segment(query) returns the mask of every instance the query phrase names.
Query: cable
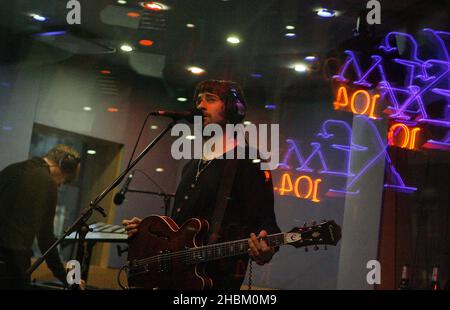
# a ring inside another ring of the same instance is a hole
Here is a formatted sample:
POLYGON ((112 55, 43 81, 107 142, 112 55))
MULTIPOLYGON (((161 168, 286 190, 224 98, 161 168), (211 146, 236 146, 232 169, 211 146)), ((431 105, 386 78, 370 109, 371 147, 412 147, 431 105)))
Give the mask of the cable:
POLYGON ((142 135, 142 133, 148 120, 152 113, 150 113, 152 112, 148 113, 141 128, 140 132, 136 141, 131 155, 129 161, 127 165, 127 170, 130 167, 131 163, 138 145, 140 139, 142 135))
POLYGON ((117 274, 117 282, 120 287, 124 290, 128 290, 130 288, 123 285, 122 284, 120 278, 120 276, 123 270, 124 270, 129 267, 126 265, 125 265, 120 268, 118 273, 117 274))
POLYGON ((251 257, 249 260, 249 268, 248 285, 248 290, 251 290, 252 288, 252 277, 253 261, 251 257))
POLYGON ((132 172, 139 172, 143 174, 145 176, 159 189, 162 194, 166 195, 166 193, 159 184, 155 181, 147 174, 143 171, 139 169, 136 169, 132 172))

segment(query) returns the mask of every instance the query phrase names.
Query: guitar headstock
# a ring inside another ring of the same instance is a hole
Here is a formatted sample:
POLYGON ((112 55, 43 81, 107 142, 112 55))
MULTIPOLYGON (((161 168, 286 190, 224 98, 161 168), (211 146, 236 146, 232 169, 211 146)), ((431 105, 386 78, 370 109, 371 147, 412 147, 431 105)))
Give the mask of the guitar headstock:
POLYGON ((294 228, 286 234, 286 243, 290 244, 297 248, 312 245, 336 245, 341 238, 341 227, 334 222, 334 220, 327 221, 323 221, 318 224, 313 222, 311 226, 307 226, 299 227, 294 228))

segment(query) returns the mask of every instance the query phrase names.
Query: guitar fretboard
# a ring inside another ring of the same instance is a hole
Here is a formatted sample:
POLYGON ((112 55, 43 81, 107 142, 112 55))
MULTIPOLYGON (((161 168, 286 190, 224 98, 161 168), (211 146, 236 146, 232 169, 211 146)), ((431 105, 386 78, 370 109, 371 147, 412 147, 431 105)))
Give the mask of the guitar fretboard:
MULTIPOLYGON (((184 264, 195 264, 219 259, 229 257, 246 254, 248 253, 248 238, 240 240, 209 245, 197 248, 187 249, 184 258, 184 264)), ((271 247, 279 246, 284 244, 284 233, 280 233, 267 236, 265 239, 271 247)))

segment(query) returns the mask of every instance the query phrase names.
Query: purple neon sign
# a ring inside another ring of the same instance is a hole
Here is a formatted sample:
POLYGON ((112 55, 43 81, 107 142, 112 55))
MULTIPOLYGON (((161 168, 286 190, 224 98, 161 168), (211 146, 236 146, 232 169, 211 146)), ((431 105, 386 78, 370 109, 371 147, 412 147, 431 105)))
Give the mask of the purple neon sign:
MULTIPOLYGON (((450 59, 447 46, 450 38, 450 33, 426 28, 422 33, 435 45, 435 59, 420 59, 419 45, 415 38, 410 34, 399 32, 391 32, 387 34, 379 47, 380 55, 372 55, 370 67, 364 71, 354 51, 345 51, 347 57, 339 73, 333 77, 337 81, 345 83, 351 82, 348 77, 352 71, 357 78, 352 84, 362 87, 373 87, 380 91, 381 98, 389 102, 389 106, 385 111, 391 119, 415 121, 420 124, 450 128, 450 59), (404 69, 404 82, 400 85, 390 80, 386 72, 386 61, 382 55, 394 55, 398 53, 400 57, 393 58, 393 62, 404 69), (429 110, 439 104, 443 113, 439 118, 430 116, 429 110), (403 48, 399 51, 399 46, 403 48), (396 44, 392 44, 395 40, 396 44)), ((450 134, 449 131, 441 141, 431 139, 426 142, 423 147, 428 148, 450 150, 450 134)))
POLYGON ((321 131, 315 135, 322 141, 317 141, 310 143, 312 150, 307 156, 301 148, 293 139, 286 139, 288 147, 282 161, 279 165, 279 169, 284 170, 293 170, 300 172, 324 174, 340 177, 348 178, 348 181, 344 188, 331 188, 327 189, 326 196, 331 197, 339 197, 349 195, 355 195, 359 193, 358 182, 378 163, 384 159, 386 162, 386 169, 389 182, 384 185, 384 187, 404 192, 411 192, 418 189, 415 187, 407 186, 401 176, 396 169, 387 151, 389 144, 383 140, 373 120, 363 115, 359 115, 354 118, 364 129, 369 131, 369 136, 373 138, 366 141, 367 145, 362 145, 355 143, 352 139, 352 129, 349 124, 344 121, 331 119, 324 122, 321 127, 321 131), (342 165, 339 170, 335 169, 330 169, 326 154, 329 154, 325 145, 326 141, 331 148, 342 152, 339 158, 342 165), (369 158, 355 171, 352 171, 350 166, 352 155, 354 156, 356 152, 361 152, 361 155, 369 158), (344 137, 348 144, 342 144, 330 143, 336 138, 336 134, 331 132, 331 128, 334 128, 334 132, 340 132, 340 138, 344 137), (310 164, 315 158, 320 164, 320 168, 313 169, 310 164), (299 164, 295 167, 290 164, 294 161, 299 164))

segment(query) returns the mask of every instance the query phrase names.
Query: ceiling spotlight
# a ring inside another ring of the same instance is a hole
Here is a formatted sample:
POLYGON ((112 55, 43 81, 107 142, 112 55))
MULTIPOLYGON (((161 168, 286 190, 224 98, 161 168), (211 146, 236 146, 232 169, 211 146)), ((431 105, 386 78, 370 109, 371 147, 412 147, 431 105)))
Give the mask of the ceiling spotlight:
POLYGON ((123 0, 118 0, 117 3, 122 4, 127 4, 127 1, 123 0))
POLYGON ((294 33, 285 33, 285 36, 291 38, 296 37, 296 34, 294 33))
POLYGON ((158 126, 154 125, 153 124, 150 128, 153 130, 159 129, 158 128, 158 126))
POLYGON ((307 66, 304 64, 297 64, 294 66, 294 70, 298 72, 306 72, 307 70, 307 66))
POLYGON ((29 15, 34 19, 34 20, 42 22, 46 21, 47 19, 46 17, 36 14, 33 13, 29 15))
POLYGON ((140 45, 145 46, 152 46, 154 43, 155 42, 151 40, 147 40, 143 39, 144 40, 140 40, 139 43, 140 45))
POLYGON ((156 172, 162 172, 165 170, 162 168, 156 168, 156 172))
POLYGON ((304 59, 308 61, 313 61, 317 60, 317 57, 313 56, 306 56, 304 59))
POLYGON ((187 23, 189 24, 186 24, 186 27, 190 28, 194 28, 195 26, 195 25, 191 23, 187 23))
POLYGON ((189 67, 188 70, 189 71, 192 73, 197 75, 202 74, 206 71, 205 70, 201 68, 197 67, 189 67))
POLYGON ((252 162, 255 163, 259 163, 262 161, 259 159, 253 159, 252 162))
POLYGON ((331 9, 321 8, 317 10, 317 15, 321 17, 328 18, 330 18, 336 16, 336 11, 331 9))
POLYGON ((96 151, 94 150, 89 149, 91 150, 87 150, 87 154, 91 155, 95 155, 96 153, 96 151))
POLYGON ((168 10, 169 8, 168 6, 163 4, 159 2, 141 2, 140 5, 146 9, 148 10, 155 11, 168 10))
POLYGON ((109 107, 107 110, 108 112, 115 113, 119 111, 119 109, 114 107, 109 107))
POLYGON ((240 43, 240 39, 238 37, 234 36, 231 36, 227 38, 227 42, 231 44, 238 44, 240 43))
POLYGON ((178 96, 177 101, 183 102, 186 102, 188 99, 184 97, 179 97, 178 96))
POLYGON ((289 25, 288 25, 284 28, 287 30, 294 30, 295 28, 295 26, 289 25))
POLYGON ((123 44, 125 45, 121 45, 120 48, 122 51, 129 52, 133 51, 133 48, 129 45, 123 44))
POLYGON ((87 106, 83 107, 83 110, 86 111, 90 111, 93 109, 91 107, 87 106))
POLYGON ((141 16, 139 13, 135 12, 129 12, 128 11, 127 16, 132 18, 136 18, 141 16))

